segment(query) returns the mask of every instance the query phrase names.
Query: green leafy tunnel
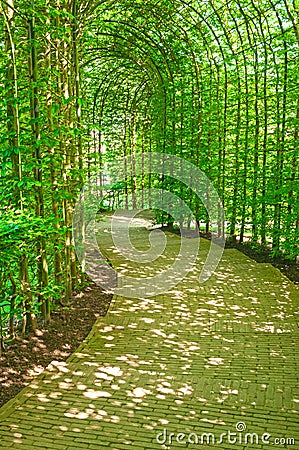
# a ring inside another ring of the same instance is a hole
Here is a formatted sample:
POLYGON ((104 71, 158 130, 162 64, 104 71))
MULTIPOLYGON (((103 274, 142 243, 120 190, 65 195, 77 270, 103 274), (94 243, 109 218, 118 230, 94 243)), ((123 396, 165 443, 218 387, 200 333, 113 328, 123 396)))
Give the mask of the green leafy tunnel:
MULTIPOLYGON (((109 161, 131 155, 159 152, 175 155, 191 162, 204 172, 216 188, 226 213, 226 222, 210 223, 206 210, 189 189, 176 184, 168 177, 135 177, 129 174, 126 180, 116 180, 109 199, 110 208, 129 205, 129 200, 141 186, 158 186, 178 192, 194 212, 197 223, 206 233, 227 234, 233 242, 249 242, 256 247, 269 247, 274 255, 283 254, 294 261, 298 255, 299 219, 298 184, 299 92, 298 79, 299 10, 297 0, 231 0, 184 1, 180 0, 120 1, 40 0, 18 2, 0 0, 0 77, 1 151, 0 287, 3 301, 2 322, 9 320, 8 334, 14 335, 15 319, 24 320, 24 328, 37 328, 36 314, 49 322, 52 309, 70 301, 74 287, 83 283, 84 277, 77 263, 72 242, 72 212, 80 190, 88 177, 105 169, 109 161)), ((162 215, 159 221, 172 220, 162 215)))

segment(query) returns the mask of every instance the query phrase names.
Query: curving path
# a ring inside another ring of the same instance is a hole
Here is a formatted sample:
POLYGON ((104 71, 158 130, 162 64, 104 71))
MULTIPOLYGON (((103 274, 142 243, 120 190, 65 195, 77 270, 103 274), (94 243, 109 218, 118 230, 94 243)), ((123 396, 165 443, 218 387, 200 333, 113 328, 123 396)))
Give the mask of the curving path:
MULTIPOLYGON (((183 448, 230 449, 299 448, 298 412, 299 408, 299 331, 299 289, 270 265, 256 263, 236 250, 226 249, 215 274, 205 284, 198 284, 199 271, 208 252, 209 242, 201 240, 198 262, 188 276, 169 292, 150 298, 133 299, 114 296, 107 315, 99 319, 84 343, 65 363, 54 362, 26 388, 0 410, 0 448, 68 450, 97 449, 179 449, 183 448)), ((180 237, 168 235, 165 261, 159 257, 154 266, 133 263, 130 267, 113 248, 107 234, 100 239, 114 265, 125 272, 139 276, 147 276, 171 263, 179 251, 180 237)), ((136 227, 131 238, 140 249, 146 248, 148 233, 145 229, 136 227)), ((195 245, 190 238, 187 245, 195 245)))

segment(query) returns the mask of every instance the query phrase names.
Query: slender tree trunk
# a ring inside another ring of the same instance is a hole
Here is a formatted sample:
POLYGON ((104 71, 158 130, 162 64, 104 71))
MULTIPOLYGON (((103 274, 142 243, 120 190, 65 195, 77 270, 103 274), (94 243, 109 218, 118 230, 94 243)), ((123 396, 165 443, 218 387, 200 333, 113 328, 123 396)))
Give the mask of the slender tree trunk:
MULTIPOLYGON (((63 101, 61 108, 61 120, 64 133, 62 147, 62 153, 64 156, 63 169, 62 167, 63 186, 65 194, 63 200, 63 215, 65 230, 65 298, 66 305, 72 298, 74 274, 74 266, 72 246, 72 211, 73 207, 72 196, 73 192, 72 173, 72 164, 74 159, 73 152, 73 133, 74 123, 72 115, 72 85, 70 62, 72 59, 71 43, 71 38, 69 30, 69 22, 65 17, 63 25, 65 35, 59 46, 59 60, 61 64, 60 70, 61 86, 61 94, 63 101)), ((66 13, 70 11, 66 10, 68 6, 64 2, 63 9, 66 13)))
POLYGON ((135 210, 137 206, 136 199, 137 184, 136 173, 135 161, 136 153, 137 135, 136 128, 136 106, 137 105, 133 104, 132 119, 132 146, 131 144, 132 150, 132 168, 131 166, 132 172, 132 206, 135 210))
MULTIPOLYGON (((19 109, 18 86, 18 79, 15 44, 14 39, 14 5, 13 0, 8 0, 7 5, 7 10, 5 11, 0 2, 0 10, 4 18, 7 34, 5 42, 6 53, 11 55, 11 62, 7 70, 7 83, 11 87, 10 96, 11 101, 7 102, 7 117, 9 141, 10 146, 15 150, 12 153, 12 172, 19 186, 21 185, 23 180, 22 169, 22 163, 20 149, 20 130, 19 109)), ((19 275, 21 290, 25 313, 23 330, 30 329, 37 331, 37 325, 35 316, 32 309, 33 301, 29 277, 27 257, 26 252, 23 252, 19 263, 19 275)), ((23 195, 22 188, 14 187, 14 200, 18 209, 23 212, 23 195)))
POLYGON ((255 118, 255 127, 254 142, 253 165, 253 179, 252 202, 252 237, 251 239, 253 244, 256 244, 258 240, 258 232, 257 201, 257 197, 259 178, 259 133, 260 135, 259 129, 260 125, 258 100, 259 92, 258 66, 258 57, 256 52, 255 57, 255 100, 254 104, 255 118))
MULTIPOLYGON (((60 242, 59 234, 60 224, 58 196, 58 173, 55 161, 56 153, 54 145, 49 145, 48 150, 50 157, 51 200, 52 207, 52 211, 54 218, 54 226, 55 232, 53 249, 54 251, 54 272, 55 282, 59 287, 62 282, 61 254, 59 246, 60 242)), ((47 74, 49 81, 48 85, 49 87, 46 93, 46 103, 48 124, 48 128, 51 139, 54 135, 54 123, 52 109, 53 104, 52 91, 53 80, 52 77, 52 63, 51 59, 52 53, 52 40, 49 28, 50 28, 50 21, 49 12, 47 9, 47 19, 46 21, 48 28, 46 35, 46 39, 45 64, 47 74)), ((50 4, 49 0, 47 2, 47 8, 49 8, 50 4)))
POLYGON ((239 182, 239 174, 240 164, 239 157, 240 159, 239 152, 240 131, 241 117, 241 99, 240 97, 241 87, 239 75, 239 68, 237 64, 238 82, 238 91, 237 114, 236 132, 235 145, 235 174, 233 194, 233 198, 232 213, 230 229, 230 236, 233 243, 236 243, 236 229, 238 200, 239 182))
MULTIPOLYGON (((36 216, 44 219, 43 181, 42 176, 42 161, 41 150, 39 116, 38 89, 37 85, 38 81, 37 54, 36 50, 35 29, 34 17, 29 20, 28 27, 28 34, 30 46, 29 70, 31 97, 31 126, 33 139, 34 153, 33 157, 36 165, 34 169, 35 189, 35 208, 36 216)), ((41 305, 41 311, 43 319, 46 323, 50 321, 50 304, 49 297, 43 293, 48 285, 48 268, 45 239, 43 236, 39 236, 37 245, 39 254, 38 267, 38 277, 39 287, 38 300, 41 305)))

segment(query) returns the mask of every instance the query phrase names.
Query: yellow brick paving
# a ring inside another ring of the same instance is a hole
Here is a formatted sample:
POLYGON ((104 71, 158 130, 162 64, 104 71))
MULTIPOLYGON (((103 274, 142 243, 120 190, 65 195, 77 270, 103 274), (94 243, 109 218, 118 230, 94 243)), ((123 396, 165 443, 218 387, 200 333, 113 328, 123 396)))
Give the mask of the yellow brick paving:
MULTIPOLYGON (((198 277, 208 252, 210 243, 201 239, 197 264, 187 277, 168 292, 154 297, 137 299, 114 296, 107 315, 99 319, 83 344, 65 363, 54 362, 0 410, 0 448, 80 450, 85 449, 178 449, 182 448, 229 449, 299 448, 299 362, 298 358, 299 348, 299 292, 297 287, 269 264, 258 264, 236 250, 226 249, 215 273, 205 284, 198 284, 198 277)), ((170 265, 179 252, 180 237, 168 235, 165 255, 153 264, 127 263, 115 250, 108 234, 99 238, 106 253, 118 269, 137 277, 152 275, 170 265)), ((139 248, 146 247, 148 231, 143 228, 133 230, 133 239, 139 248)), ((188 245, 194 245, 193 239, 188 239, 188 245)))

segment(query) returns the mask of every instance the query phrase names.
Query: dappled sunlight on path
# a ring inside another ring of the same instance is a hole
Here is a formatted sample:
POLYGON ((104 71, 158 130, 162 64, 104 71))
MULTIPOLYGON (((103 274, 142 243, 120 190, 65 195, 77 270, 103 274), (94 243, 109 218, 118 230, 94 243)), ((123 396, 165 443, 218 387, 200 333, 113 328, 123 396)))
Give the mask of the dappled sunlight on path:
MULTIPOLYGON (((118 449, 204 448, 268 448, 275 438, 294 438, 298 444, 291 446, 275 445, 279 448, 299 448, 298 417, 299 404, 298 319, 299 289, 270 265, 256 263, 236 250, 226 250, 216 271, 206 283, 198 284, 199 273, 209 250, 209 241, 200 240, 199 260, 186 277, 168 292, 157 296, 134 299, 115 295, 106 317, 99 319, 85 342, 65 363, 54 362, 14 399, 1 409, 1 448, 31 449, 35 448, 72 450, 109 448, 118 449), (226 435, 220 439, 221 433, 237 433, 238 442, 232 443, 226 435), (247 438, 256 440, 245 444, 245 433, 256 433, 247 438), (236 427, 239 422, 246 426, 246 431, 236 427), (264 433, 269 433, 270 437, 261 439, 264 433), (185 437, 178 438, 178 433, 184 433, 185 437)), ((128 263, 104 241, 101 242, 114 266, 130 272, 130 276, 149 276, 171 262, 179 253, 180 237, 168 235, 165 255, 152 264, 128 263)), ((135 228, 134 243, 142 249, 147 248, 146 230, 135 228)))

